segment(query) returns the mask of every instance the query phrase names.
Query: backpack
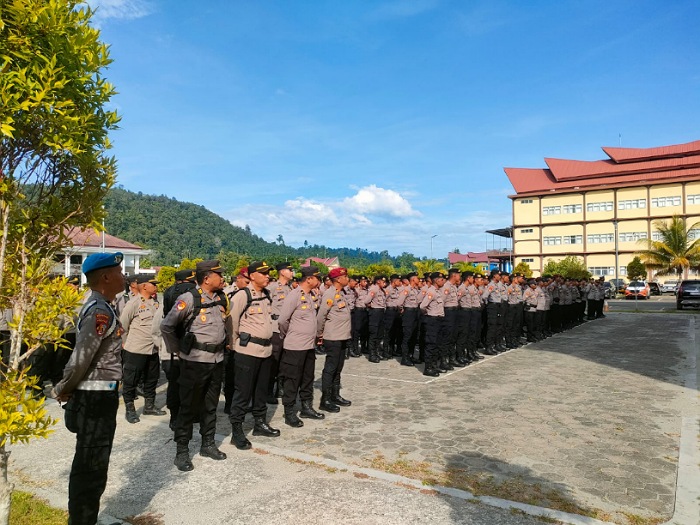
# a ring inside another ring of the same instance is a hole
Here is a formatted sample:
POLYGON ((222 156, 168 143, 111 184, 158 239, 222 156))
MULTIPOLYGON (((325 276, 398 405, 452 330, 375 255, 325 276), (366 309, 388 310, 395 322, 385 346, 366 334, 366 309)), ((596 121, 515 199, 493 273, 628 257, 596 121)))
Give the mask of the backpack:
POLYGON ((178 324, 176 331, 176 336, 181 339, 185 334, 189 332, 195 318, 199 315, 202 310, 218 306, 223 306, 226 313, 228 314, 230 310, 230 302, 228 296, 221 291, 214 292, 218 299, 207 303, 202 303, 202 290, 198 287, 188 289, 185 293, 190 293, 193 298, 193 311, 187 320, 183 323, 178 324))
POLYGON ((263 297, 253 298, 250 289, 246 287, 238 290, 231 295, 232 298, 237 292, 245 291, 247 299, 246 305, 240 314, 239 319, 245 314, 253 302, 258 302, 264 300, 268 300, 271 305, 272 303, 272 299, 269 291, 267 288, 263 288, 263 297))

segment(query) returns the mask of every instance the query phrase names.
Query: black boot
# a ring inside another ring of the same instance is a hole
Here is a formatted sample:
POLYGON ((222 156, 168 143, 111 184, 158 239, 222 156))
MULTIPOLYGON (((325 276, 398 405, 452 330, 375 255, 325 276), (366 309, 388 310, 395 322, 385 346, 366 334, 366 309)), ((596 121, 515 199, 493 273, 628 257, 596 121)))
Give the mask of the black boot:
POLYGON ((176 455, 174 462, 174 465, 181 471, 185 472, 193 470, 193 465, 190 459, 189 454, 188 442, 177 442, 176 455))
POLYGON ((137 413, 133 401, 125 403, 126 412, 125 416, 127 421, 132 424, 139 423, 140 419, 137 413))
POLYGON ((301 418, 321 420, 321 419, 325 419, 325 415, 316 411, 313 407, 312 400, 306 400, 301 402, 302 408, 300 415, 301 418))
POLYGON ((454 368, 460 368, 466 366, 466 364, 459 360, 455 357, 451 357, 448 362, 454 368))
POLYGON ((296 428, 303 427, 304 423, 299 418, 293 405, 289 406, 284 405, 284 420, 287 425, 296 428))
POLYGON ((340 407, 332 402, 332 396, 331 391, 328 389, 323 391, 321 399, 319 408, 324 411, 336 413, 340 411, 340 407))
POLYGON ((224 408, 223 410, 225 414, 230 415, 231 409, 231 404, 232 404, 230 400, 226 400, 225 403, 224 408))
POLYGON ((201 448, 200 449, 200 455, 206 457, 210 458, 214 460, 224 460, 227 458, 226 454, 222 452, 217 448, 213 438, 206 438, 208 439, 203 439, 201 448))
POLYGON ((252 446, 251 442, 247 439, 243 431, 242 427, 242 423, 232 423, 232 431, 231 444, 233 444, 240 450, 249 450, 252 446))
POLYGON ((271 381, 268 387, 268 391, 266 400, 266 404, 277 404, 279 403, 277 398, 274 393, 274 389, 275 387, 276 381, 271 381))
POLYGON ((434 363, 431 361, 427 361, 425 364, 423 375, 433 377, 438 377, 440 373, 435 367, 434 363))
POLYGON ((361 353, 359 348, 357 342, 353 341, 351 344, 350 356, 353 357, 361 357, 361 353))
POLYGON ((254 424, 253 435, 257 436, 274 437, 280 437, 280 431, 269 426, 265 419, 261 417, 255 417, 254 424))
POLYGON ((148 415, 161 416, 166 415, 166 412, 155 407, 155 399, 145 399, 145 406, 143 412, 144 415, 148 415))
POLYGON ((447 371, 451 371, 455 369, 454 368, 450 363, 450 362, 449 358, 445 357, 443 358, 442 359, 442 363, 441 368, 443 368, 447 371))
POLYGON ((351 406, 352 402, 340 396, 340 385, 334 385, 331 392, 332 394, 331 401, 337 405, 342 406, 351 406))
POLYGON ((380 362, 379 351, 378 347, 376 347, 373 343, 370 347, 369 356, 369 362, 374 363, 378 363, 380 362))

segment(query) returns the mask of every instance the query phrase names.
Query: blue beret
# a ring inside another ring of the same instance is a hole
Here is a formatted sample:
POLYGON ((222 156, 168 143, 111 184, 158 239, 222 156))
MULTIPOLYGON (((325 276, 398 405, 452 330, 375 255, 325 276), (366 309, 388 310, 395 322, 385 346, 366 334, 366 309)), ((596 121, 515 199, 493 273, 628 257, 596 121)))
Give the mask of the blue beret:
POLYGON ((123 255, 120 251, 115 253, 98 253, 88 256, 83 263, 82 268, 82 272, 87 275, 89 272, 100 269, 112 267, 120 265, 123 259, 123 255))

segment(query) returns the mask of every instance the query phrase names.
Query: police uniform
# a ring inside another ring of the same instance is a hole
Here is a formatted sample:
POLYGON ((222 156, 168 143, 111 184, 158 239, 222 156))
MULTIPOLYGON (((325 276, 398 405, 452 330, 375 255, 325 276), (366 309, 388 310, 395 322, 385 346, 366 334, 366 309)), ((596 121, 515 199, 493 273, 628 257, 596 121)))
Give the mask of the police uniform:
MULTIPOLYGON (((121 355, 122 341, 122 329, 117 315, 110 303, 113 298, 104 295, 95 289, 79 314, 75 349, 66 366, 62 380, 53 389, 52 396, 62 400, 70 396, 65 406, 65 424, 69 431, 76 434, 76 448, 69 479, 69 524, 93 524, 97 522, 100 498, 106 487, 109 462, 116 426, 116 416, 119 403, 118 392, 119 382, 122 377, 121 355)), ((82 270, 90 279, 92 273, 100 270, 104 272, 95 287, 107 293, 116 294, 123 286, 123 276, 118 268, 124 257, 118 252, 94 254, 85 259, 82 270)))
POLYGON ((461 360, 457 361, 456 344, 458 324, 459 300, 458 288, 451 281, 452 275, 459 274, 459 270, 451 267, 448 271, 448 279, 441 290, 444 295, 444 305, 445 315, 442 328, 443 334, 441 337, 441 355, 443 367, 449 370, 454 369, 454 367, 462 367, 466 364, 461 360))
MULTIPOLYGON (((420 309, 425 316, 425 362, 424 375, 435 377, 438 376, 440 371, 447 371, 441 368, 440 351, 440 335, 445 316, 444 305, 444 293, 438 286, 434 285, 429 287, 420 305, 420 309)), ((444 273, 436 272, 430 275, 433 282, 437 279, 445 279, 444 273)))
POLYGON ((354 307, 352 313, 352 332, 353 346, 359 355, 369 352, 368 343, 368 313, 366 304, 369 293, 367 286, 368 280, 366 276, 359 276, 357 285, 354 289, 355 298, 354 299, 354 307))
POLYGON ((377 283, 384 282, 384 276, 377 276, 374 280, 374 284, 369 288, 365 303, 368 307, 369 341, 369 348, 370 354, 369 361, 373 363, 377 363, 382 359, 387 359, 390 357, 382 352, 380 357, 380 346, 383 339, 384 327, 384 319, 386 303, 386 295, 382 286, 377 283))
POLYGON ((179 348, 180 370, 179 384, 180 390, 180 408, 175 425, 174 440, 177 446, 174 464, 182 471, 192 470, 193 466, 189 458, 188 444, 192 437, 194 421, 198 415, 202 439, 200 455, 217 460, 226 459, 226 455, 215 446, 216 412, 222 383, 224 366, 224 353, 230 331, 229 303, 226 295, 220 291, 223 287, 222 268, 217 260, 197 262, 196 271, 198 287, 179 296, 175 305, 162 321, 161 330, 166 345, 170 348, 179 348), (208 279, 216 279, 220 285, 212 284, 210 292, 203 289, 208 279), (217 278, 210 274, 218 274, 217 278))
POLYGON ((498 342, 499 328, 499 321, 501 318, 501 303, 502 301, 500 284, 496 278, 498 276, 498 272, 491 273, 491 280, 482 294, 482 298, 486 303, 487 326, 486 341, 486 349, 484 353, 491 355, 498 353, 496 346, 498 342))
POLYGON ((419 287, 411 285, 411 281, 414 277, 418 278, 416 273, 410 273, 406 276, 409 278, 409 284, 403 288, 402 292, 405 297, 403 302, 402 325, 401 360, 401 365, 410 366, 414 365, 413 358, 414 350, 417 342, 420 311, 419 307, 422 300, 422 295, 419 287))
POLYGON ((402 292, 402 286, 395 282, 401 278, 397 273, 390 276, 390 285, 385 289, 386 297, 386 305, 384 317, 384 324, 383 353, 385 357, 390 358, 397 354, 397 349, 400 348, 401 330, 401 309, 406 296, 402 292))
POLYGON ((348 285, 344 287, 344 293, 351 317, 351 337, 349 345, 349 350, 346 354, 346 357, 361 357, 361 351, 355 338, 356 328, 355 330, 356 317, 355 313, 357 296, 354 290, 357 288, 359 279, 357 276, 352 276, 348 285))
MULTIPOLYGON (((283 283, 278 279, 277 281, 268 285, 267 289, 270 295, 272 310, 273 333, 272 338, 272 359, 268 389, 267 398, 267 403, 273 404, 277 404, 277 397, 283 397, 283 375, 279 379, 278 376, 283 345, 278 326, 278 320, 285 300, 292 290, 291 287, 287 282, 283 283)), ((292 266, 287 261, 276 265, 275 267, 278 273, 283 270, 293 270, 292 266)))

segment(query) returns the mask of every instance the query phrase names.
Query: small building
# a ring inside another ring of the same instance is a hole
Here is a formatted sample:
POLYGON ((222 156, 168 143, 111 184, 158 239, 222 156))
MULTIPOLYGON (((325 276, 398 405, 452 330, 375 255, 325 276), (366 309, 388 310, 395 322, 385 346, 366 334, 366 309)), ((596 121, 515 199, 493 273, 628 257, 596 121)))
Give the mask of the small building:
POLYGON ((460 262, 464 262, 478 267, 483 273, 487 273, 493 270, 497 270, 510 272, 512 268, 507 257, 504 259, 502 254, 491 251, 485 252, 469 252, 463 254, 452 252, 448 252, 448 261, 451 267, 460 262))
POLYGON ((142 269, 140 264, 142 259, 150 255, 151 251, 109 234, 90 228, 72 228, 67 233, 67 237, 72 246, 64 248, 63 253, 56 257, 56 263, 53 272, 67 276, 74 275, 81 275, 81 282, 85 283, 85 277, 82 273, 82 264, 85 258, 94 253, 107 252, 121 252, 125 255, 122 264, 122 269, 126 276, 141 273, 152 273, 153 269, 142 269))
POLYGON ((305 262, 300 266, 304 267, 308 267, 314 263, 319 263, 324 265, 330 269, 339 268, 340 266, 339 259, 338 257, 324 258, 314 257, 310 257, 305 260, 305 262))

